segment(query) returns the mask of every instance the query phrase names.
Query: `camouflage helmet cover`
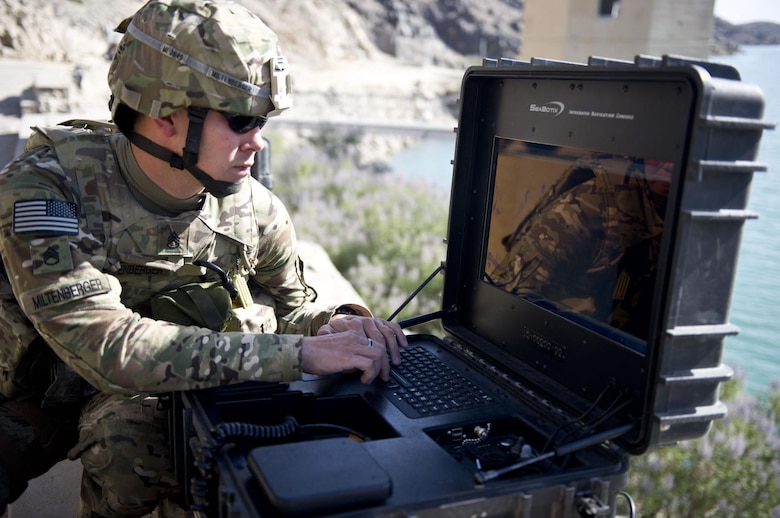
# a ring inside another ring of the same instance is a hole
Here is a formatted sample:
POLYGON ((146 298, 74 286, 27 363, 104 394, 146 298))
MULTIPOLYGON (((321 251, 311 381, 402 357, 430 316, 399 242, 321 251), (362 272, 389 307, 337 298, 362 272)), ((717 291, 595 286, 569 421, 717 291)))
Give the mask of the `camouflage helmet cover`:
POLYGON ((124 35, 118 46, 108 73, 108 81, 113 97, 137 111, 156 118, 168 116, 179 109, 193 106, 247 115, 272 116, 291 106, 290 81, 285 58, 280 55, 277 36, 258 16, 233 2, 204 0, 151 0, 116 29, 124 35))

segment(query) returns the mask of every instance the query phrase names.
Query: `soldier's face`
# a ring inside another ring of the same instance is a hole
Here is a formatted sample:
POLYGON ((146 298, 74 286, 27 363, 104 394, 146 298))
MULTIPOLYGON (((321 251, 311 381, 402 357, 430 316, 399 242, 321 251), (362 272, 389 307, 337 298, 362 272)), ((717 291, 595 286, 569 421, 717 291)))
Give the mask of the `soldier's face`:
POLYGON ((645 161, 645 175, 649 186, 652 192, 658 195, 664 196, 668 196, 672 177, 673 163, 649 159, 645 161))
POLYGON ((263 143, 260 127, 254 127, 242 133, 231 129, 227 119, 219 113, 214 111, 209 111, 204 123, 199 152, 198 166, 214 179, 231 183, 239 182, 251 174, 251 167, 254 161, 255 153, 263 148, 263 143))

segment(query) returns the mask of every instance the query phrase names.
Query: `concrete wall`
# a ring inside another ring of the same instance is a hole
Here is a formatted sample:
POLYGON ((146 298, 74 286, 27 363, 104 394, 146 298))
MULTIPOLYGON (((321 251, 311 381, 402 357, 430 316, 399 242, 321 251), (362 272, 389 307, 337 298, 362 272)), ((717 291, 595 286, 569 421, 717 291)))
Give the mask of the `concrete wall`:
POLYGON ((702 58, 708 58, 714 20, 714 0, 620 0, 619 14, 613 17, 599 15, 599 0, 525 0, 525 21, 522 37, 521 58, 541 57, 586 63, 588 56, 597 56, 631 60, 638 54, 660 55, 671 54, 702 58))
POLYGON ((521 58, 526 59, 533 57, 543 57, 557 59, 566 59, 568 53, 566 48, 570 26, 569 19, 571 12, 571 0, 525 0, 523 11, 523 33, 521 37, 521 58))
POLYGON ((655 0, 647 48, 647 53, 654 55, 673 54, 703 58, 709 57, 710 45, 713 37, 714 19, 714 0, 655 0))

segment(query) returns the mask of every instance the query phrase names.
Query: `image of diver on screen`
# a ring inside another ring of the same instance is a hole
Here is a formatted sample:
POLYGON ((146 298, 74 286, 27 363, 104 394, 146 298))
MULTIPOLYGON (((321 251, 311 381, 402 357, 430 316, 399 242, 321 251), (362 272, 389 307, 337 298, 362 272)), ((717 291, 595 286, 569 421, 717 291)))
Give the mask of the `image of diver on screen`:
POLYGON ((665 211, 673 167, 673 163, 638 157, 629 157, 497 138, 494 183, 484 278, 493 285, 583 323, 599 322, 646 341, 665 211))

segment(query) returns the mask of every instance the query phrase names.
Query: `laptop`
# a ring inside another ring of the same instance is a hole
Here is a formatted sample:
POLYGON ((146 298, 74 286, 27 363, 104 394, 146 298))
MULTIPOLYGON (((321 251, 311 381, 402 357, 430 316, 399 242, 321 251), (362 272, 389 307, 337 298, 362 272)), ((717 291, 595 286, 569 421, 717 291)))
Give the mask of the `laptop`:
POLYGON ((719 384, 731 378, 732 370, 721 362, 724 339, 738 331, 727 319, 743 222, 755 216, 745 209, 752 173, 764 167, 755 161, 762 130, 763 94, 740 80, 735 68, 672 57, 637 57, 635 63, 593 58, 588 66, 536 60, 529 63, 489 62, 464 74, 454 160, 441 310, 399 322, 410 334, 402 365, 393 369, 390 381, 362 385, 356 376, 330 376, 280 387, 250 386, 182 395, 173 414, 185 416, 179 427, 190 440, 176 470, 205 478, 203 464, 220 473, 220 490, 198 500, 205 509, 229 509, 232 515, 613 515, 626 482, 629 455, 703 436, 727 408, 718 399, 719 384), (263 444, 238 441, 216 467, 190 445, 214 440, 208 432, 222 423, 250 419, 258 426, 273 426, 276 420, 293 416, 299 426, 289 439, 263 444), (342 479, 333 478, 332 455, 319 454, 336 437, 356 440, 366 472, 342 479), (441 323, 441 335, 414 334, 416 324, 437 319, 441 323), (307 484, 290 484, 289 473, 306 474, 307 484), (328 487, 329 499, 313 488, 328 487), (295 455, 277 455, 282 445, 295 455))

